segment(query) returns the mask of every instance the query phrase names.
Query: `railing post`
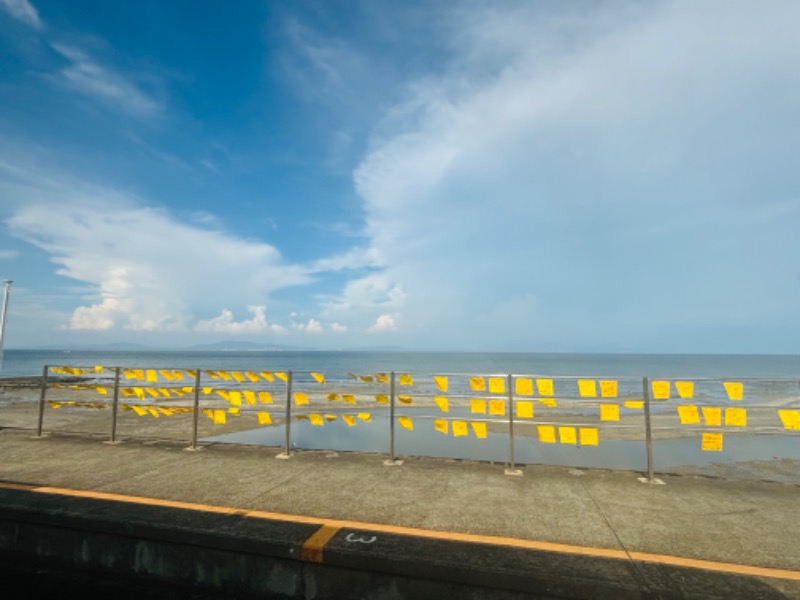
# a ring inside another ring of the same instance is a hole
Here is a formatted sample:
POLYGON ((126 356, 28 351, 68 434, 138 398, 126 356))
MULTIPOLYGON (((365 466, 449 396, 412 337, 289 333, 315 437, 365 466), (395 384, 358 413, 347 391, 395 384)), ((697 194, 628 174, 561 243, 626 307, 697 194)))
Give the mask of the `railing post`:
POLYGON ((187 450, 192 451, 196 451, 202 449, 197 447, 198 427, 199 415, 200 411, 199 404, 201 384, 201 369, 198 368, 195 374, 193 408, 193 424, 191 444, 187 450))
POLYGON ((42 378, 42 385, 40 394, 40 398, 38 410, 38 415, 37 432, 36 437, 41 439, 42 435, 43 425, 44 409, 48 380, 49 366, 44 364, 42 378))
POLYGON ((292 389, 292 371, 287 371, 286 392, 285 428, 285 441, 284 452, 277 455, 276 458, 283 459, 288 459, 291 454, 290 450, 291 428, 291 411, 292 389))
POLYGON ((397 460, 395 452, 395 415, 396 393, 395 384, 396 376, 394 370, 390 374, 390 414, 389 418, 390 428, 390 460, 384 461, 384 465, 389 466, 397 466, 401 465, 403 461, 397 460))
POLYGON ((515 460, 515 448, 514 425, 514 397, 512 385, 513 385, 513 375, 507 374, 507 399, 508 407, 509 441, 509 456, 510 462, 509 467, 503 472, 507 475, 514 475, 518 476, 522 474, 521 470, 516 469, 515 460))
POLYGON ((647 458, 647 478, 639 478, 639 481, 654 484, 662 484, 664 482, 654 477, 653 452, 652 431, 650 405, 650 384, 649 377, 643 377, 644 412, 647 458))
POLYGON ((116 435, 118 411, 119 391, 119 386, 120 368, 115 366, 114 390, 112 408, 112 414, 111 433, 109 443, 113 445, 117 443, 116 435))

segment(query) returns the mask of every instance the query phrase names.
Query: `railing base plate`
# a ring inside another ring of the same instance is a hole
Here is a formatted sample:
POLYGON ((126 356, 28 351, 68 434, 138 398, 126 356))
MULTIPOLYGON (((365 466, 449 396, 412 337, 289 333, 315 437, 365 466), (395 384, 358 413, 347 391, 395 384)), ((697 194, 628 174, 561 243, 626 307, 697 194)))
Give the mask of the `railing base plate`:
POLYGON ((647 483, 655 485, 665 485, 664 481, 657 478, 650 479, 647 477, 640 477, 639 476, 638 481, 642 483, 647 483))
POLYGON ((504 471, 504 475, 509 476, 522 476, 523 472, 519 469, 515 469, 507 468, 504 471))

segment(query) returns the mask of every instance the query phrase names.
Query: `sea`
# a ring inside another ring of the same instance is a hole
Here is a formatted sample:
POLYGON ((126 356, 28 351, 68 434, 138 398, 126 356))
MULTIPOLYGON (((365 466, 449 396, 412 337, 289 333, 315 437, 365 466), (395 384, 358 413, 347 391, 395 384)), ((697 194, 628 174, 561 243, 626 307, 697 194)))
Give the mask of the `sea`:
POLYGON ((476 373, 489 374, 537 374, 553 376, 682 378, 713 378, 726 379, 757 378, 800 379, 800 355, 690 354, 628 354, 457 352, 375 351, 226 351, 152 350, 140 351, 7 349, 3 354, 0 377, 41 376, 44 366, 105 367, 274 371, 308 371, 337 373, 358 372, 476 373))

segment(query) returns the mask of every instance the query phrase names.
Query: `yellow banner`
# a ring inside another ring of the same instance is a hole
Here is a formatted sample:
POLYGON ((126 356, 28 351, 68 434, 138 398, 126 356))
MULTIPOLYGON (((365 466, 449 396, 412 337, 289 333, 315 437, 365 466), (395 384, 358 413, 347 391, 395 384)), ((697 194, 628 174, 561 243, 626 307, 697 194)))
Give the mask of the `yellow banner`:
POLYGON ((413 422, 411 418, 409 417, 398 417, 398 422, 401 427, 408 430, 413 430, 413 422))
POLYGON ((246 376, 251 382, 256 383, 254 382, 259 382, 260 380, 259 374, 251 371, 249 371, 245 373, 246 376))
POLYGON ((324 421, 323 417, 319 414, 309 414, 309 419, 312 426, 322 426, 324 425, 324 421))
POLYGON ((725 426, 746 427, 747 423, 747 412, 745 408, 725 408, 725 426))
POLYGON ((248 390, 243 392, 244 398, 247 403, 252 405, 256 403, 256 395, 254 391, 253 391, 248 390))
POLYGON ((388 395, 382 394, 376 394, 375 397, 377 403, 382 404, 388 404, 390 403, 390 399, 388 395))
POLYGON ((325 378, 324 374, 312 372, 311 375, 315 380, 315 381, 321 385, 325 385, 325 378))
POLYGON ((579 393, 581 397, 597 397, 596 383, 594 380, 578 380, 579 393))
POLYGON ((475 435, 479 439, 485 439, 487 436, 487 427, 486 423, 482 422, 472 422, 471 426, 475 435))
POLYGON ((369 413, 358 413, 357 415, 358 419, 362 420, 364 422, 371 422, 371 414, 369 413))
POLYGON ((467 422, 463 421, 453 421, 452 423, 453 437, 464 437, 468 435, 468 426, 467 422))
POLYGON ((386 373, 377 373, 375 376, 377 381, 383 383, 389 383, 389 375, 386 373))
POLYGON ((352 404, 356 404, 356 399, 355 395, 351 394, 342 394, 343 401, 346 403, 352 404))
POLYGON ((783 409, 777 411, 780 419, 784 428, 788 430, 800 430, 800 410, 793 410, 783 409))
POLYGON ((399 377, 399 384, 402 385, 406 385, 408 386, 413 385, 413 379, 411 375, 409 374, 400 374, 399 377))
POLYGON ((272 373, 267 371, 261 371, 260 374, 263 379, 269 382, 273 382, 275 378, 274 377, 272 373))
POLYGON ((534 419, 534 407, 532 401, 516 401, 516 414, 517 418, 521 418, 534 419))
POLYGON ((669 399, 670 395, 670 382, 668 381, 658 380, 660 381, 652 381, 651 386, 653 398, 659 400, 664 400, 669 399))
POLYGON ((618 382, 614 380, 601 380, 600 385, 601 397, 606 398, 616 398, 618 394, 618 382))
POLYGON ((723 451, 723 434, 719 433, 708 433, 706 432, 702 434, 701 451, 723 451))
POLYGON ((444 376, 434 376, 434 381, 436 386, 440 391, 444 392, 448 392, 448 377, 444 376))
POLYGON ((485 380, 483 377, 470 377, 469 384, 470 382, 470 388, 474 391, 485 391, 486 387, 485 380))
POLYGON ((537 427, 538 438, 541 443, 556 443, 555 427, 551 425, 541 425, 537 427))
POLYGON ((258 423, 261 425, 268 425, 272 423, 272 421, 270 413, 262 411, 258 411, 258 423))
POLYGON ((449 433, 449 421, 442 419, 434 419, 434 426, 435 430, 446 435, 450 434, 449 433))
POLYGON ((345 423, 349 426, 355 426, 355 416, 353 415, 343 415, 342 417, 345 423))
POLYGON ((677 410, 681 425, 700 424, 700 418, 697 406, 693 405, 678 405, 677 410))
POLYGON ((739 382, 724 382, 724 386, 726 390, 729 400, 743 400, 743 384, 739 382))
POLYGON ((705 424, 709 426, 721 426, 721 409, 716 407, 702 407, 703 416, 705 420, 705 424))
POLYGON ((242 396, 240 392, 236 391, 229 391, 229 400, 233 405, 237 406, 241 405, 242 401, 242 396))
POLYGON ((506 402, 503 400, 489 400, 489 414, 496 416, 501 416, 505 415, 506 409, 506 402))
POLYGON ((571 426, 559 426, 558 429, 559 436, 559 440, 561 444, 570 444, 574 445, 577 444, 577 435, 576 428, 571 426))
POLYGON ((158 380, 158 376, 155 370, 147 370, 146 373, 146 381, 149 383, 157 382, 158 380))
POLYGON ((679 396, 682 399, 692 399, 694 394, 694 382, 688 381, 676 381, 675 386, 679 396))
POLYGON ((489 377, 489 394, 501 394, 505 393, 506 386, 506 382, 505 378, 495 377, 489 377))
POLYGON ((583 428, 583 427, 579 429, 579 438, 581 446, 599 446, 599 437, 597 428, 583 428))
POLYGON ((643 401, 625 401, 624 404, 625 407, 631 409, 641 409, 645 406, 643 401))
POLYGON ((401 403, 409 405, 413 404, 413 398, 410 396, 404 395, 400 395, 399 394, 398 399, 401 403))
POLYGON ((441 412, 448 413, 449 411, 449 407, 448 398, 439 396, 438 396, 433 399, 441 412))
POLYGON ((619 406, 615 404, 600 404, 600 417, 601 421, 619 421, 619 406))
POLYGON ((471 413, 482 414, 486 414, 486 400, 482 399, 470 399, 470 409, 471 413))
POLYGON ((297 406, 304 405, 309 405, 309 400, 307 394, 303 392, 295 392, 294 395, 295 402, 297 406))
POLYGON ((517 378, 515 381, 515 389, 517 395, 525 395, 529 396, 533 395, 533 383, 532 379, 528 378, 517 378))

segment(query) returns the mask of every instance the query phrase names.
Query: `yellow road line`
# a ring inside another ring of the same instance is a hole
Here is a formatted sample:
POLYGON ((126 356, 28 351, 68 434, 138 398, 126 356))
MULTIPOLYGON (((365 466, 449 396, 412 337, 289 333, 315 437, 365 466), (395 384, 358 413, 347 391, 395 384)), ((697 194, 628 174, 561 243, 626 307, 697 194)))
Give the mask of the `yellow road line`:
POLYGON ((339 529, 350 529, 434 539, 504 546, 585 556, 640 561, 726 573, 800 581, 800 571, 712 561, 633 551, 618 550, 497 536, 440 531, 401 526, 345 520, 311 517, 266 511, 241 509, 92 491, 73 490, 46 486, 30 486, 0 482, 0 487, 27 490, 33 492, 113 501, 152 506, 175 508, 220 514, 242 515, 247 517, 317 525, 321 527, 306 543, 319 534, 321 540, 323 529, 328 533, 333 530, 329 538, 319 545, 320 550, 339 529))
POLYGON ((313 534, 309 537, 303 545, 301 551, 301 560, 312 562, 317 562, 322 563, 323 551, 324 547, 334 536, 341 528, 328 525, 323 525, 313 534))

